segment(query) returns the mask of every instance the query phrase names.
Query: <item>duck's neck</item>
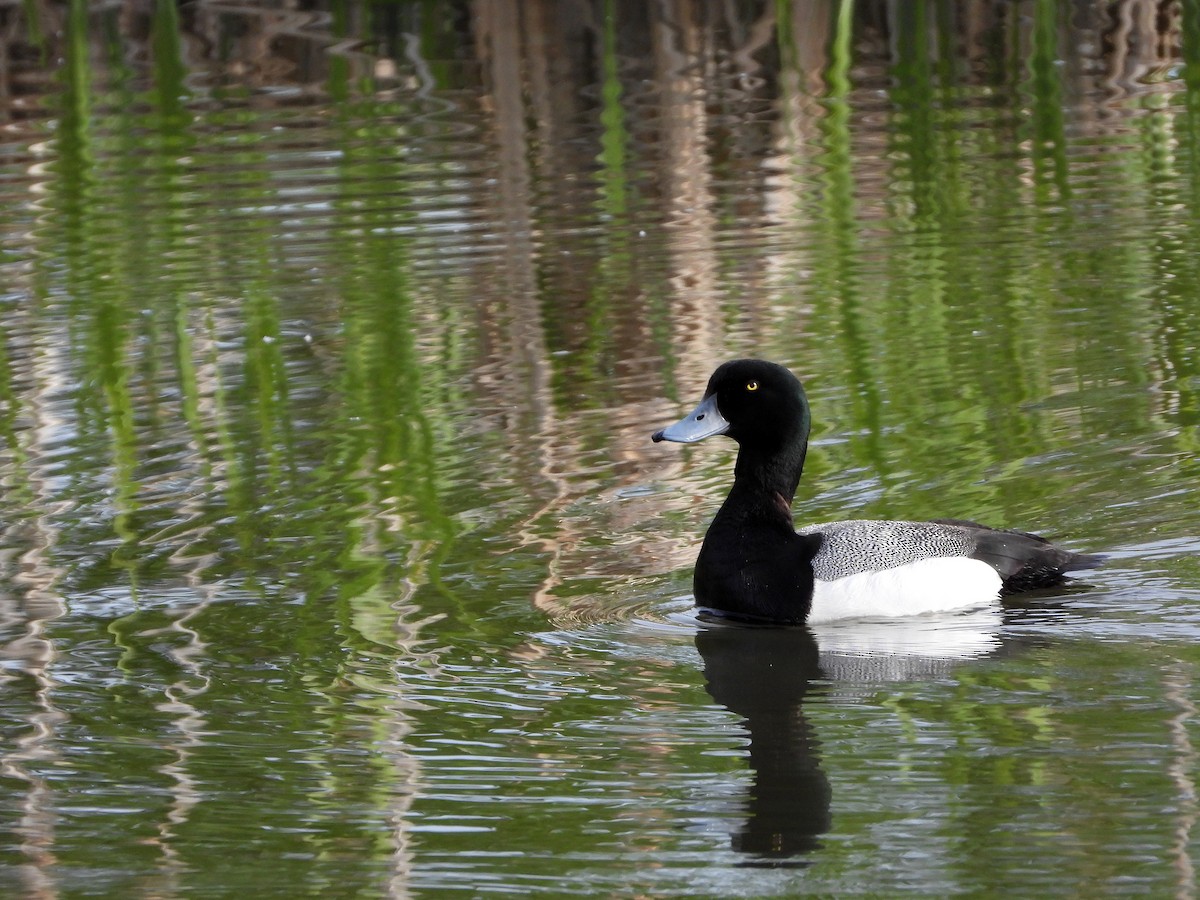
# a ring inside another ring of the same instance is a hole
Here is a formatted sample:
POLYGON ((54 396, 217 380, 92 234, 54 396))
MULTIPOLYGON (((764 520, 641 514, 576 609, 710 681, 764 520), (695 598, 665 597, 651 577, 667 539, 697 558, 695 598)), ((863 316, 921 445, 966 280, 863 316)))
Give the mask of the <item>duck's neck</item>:
POLYGON ((795 533, 790 507, 804 463, 805 443, 796 441, 784 451, 766 455, 744 446, 739 453, 733 487, 709 528, 695 566, 694 589, 697 605, 745 620, 802 623, 809 612, 813 590, 812 558, 821 540, 795 533))
POLYGON ((807 447, 807 440, 798 440, 770 450, 753 447, 742 447, 739 452, 735 468, 735 480, 733 490, 740 494, 765 498, 777 503, 780 498, 786 510, 790 510, 803 469, 807 447))

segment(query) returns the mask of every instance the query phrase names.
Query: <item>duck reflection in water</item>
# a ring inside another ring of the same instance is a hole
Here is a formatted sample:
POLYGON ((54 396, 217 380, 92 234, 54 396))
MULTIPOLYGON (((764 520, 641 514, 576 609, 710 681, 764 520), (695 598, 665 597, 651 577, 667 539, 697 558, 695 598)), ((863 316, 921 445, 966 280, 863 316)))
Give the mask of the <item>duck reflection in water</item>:
POLYGON ((698 631, 695 642, 704 662, 706 689, 715 701, 741 717, 749 734, 749 762, 754 778, 746 805, 746 820, 730 840, 735 851, 755 856, 762 865, 808 864, 803 857, 822 846, 818 838, 831 827, 831 788, 820 766, 819 745, 803 712, 803 701, 813 690, 821 690, 817 643, 806 628, 780 628, 715 625, 698 631))

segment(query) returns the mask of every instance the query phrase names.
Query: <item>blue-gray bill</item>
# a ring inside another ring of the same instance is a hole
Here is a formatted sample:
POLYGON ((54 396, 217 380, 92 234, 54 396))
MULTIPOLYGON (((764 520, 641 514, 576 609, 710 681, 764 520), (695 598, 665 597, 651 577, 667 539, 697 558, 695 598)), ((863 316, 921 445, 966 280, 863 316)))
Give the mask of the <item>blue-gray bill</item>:
POLYGON ((653 434, 651 439, 655 442, 668 441, 684 443, 692 443, 714 435, 724 434, 731 425, 720 412, 717 406, 716 393, 705 398, 692 412, 678 422, 653 434))

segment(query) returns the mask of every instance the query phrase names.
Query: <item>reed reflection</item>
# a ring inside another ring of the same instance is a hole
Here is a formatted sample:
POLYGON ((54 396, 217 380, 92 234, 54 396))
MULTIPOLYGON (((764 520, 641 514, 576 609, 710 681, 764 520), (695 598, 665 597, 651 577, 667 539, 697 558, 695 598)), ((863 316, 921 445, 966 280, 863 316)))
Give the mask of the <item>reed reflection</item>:
MULTIPOLYGON (((554 620, 610 619, 649 581, 652 594, 694 560, 697 498, 714 499, 712 457, 649 462, 644 421, 666 418, 655 397, 695 394, 718 357, 741 351, 787 356, 850 392, 841 399, 817 381, 827 439, 814 449, 814 493, 871 514, 942 514, 950 474, 967 513, 1012 521, 1074 487, 1055 454, 1106 436, 1144 434, 1158 384, 1181 452, 1194 455, 1198 413, 1196 199, 1200 194, 1200 17, 1184 3, 1183 26, 1145 1, 1066 11, 1052 4, 701 4, 562 1, 331 5, 331 15, 214 3, 93 5, 77 2, 6 7, 3 197, 13 213, 0 223, 5 312, 0 329, 0 503, 7 704, 20 732, 0 759, 17 814, 12 841, 26 886, 49 895, 63 872, 114 864, 156 874, 159 894, 185 890, 227 856, 209 823, 246 796, 297 884, 337 859, 388 858, 395 895, 442 838, 410 827, 430 780, 412 743, 445 728, 447 685, 501 645, 554 620), (1025 410, 1064 388, 1134 377, 1140 389, 1085 420, 1025 410), (95 793, 113 783, 159 798, 123 852, 122 798, 95 793), (279 792, 244 790, 272 740, 279 792), (87 821, 62 814, 70 797, 91 794, 97 813, 87 821), (1031 480, 1019 460, 1037 455, 1047 478, 1031 480), (70 774, 79 747, 92 768, 70 774), (158 755, 137 755, 150 733, 158 755)), ((725 630, 698 636, 713 699, 745 718, 754 780, 733 846, 754 859, 806 861, 830 826, 830 735, 822 752, 804 713, 823 671, 841 681, 859 648, 817 664, 808 634, 725 630)), ((1122 457, 1124 492, 1157 497, 1179 474, 1122 457)), ((989 653, 995 637, 984 627, 963 643, 989 653)), ((906 660, 902 674, 945 658, 940 653, 906 660)), ((845 636, 817 633, 824 654, 845 636)))
POLYGON ((743 726, 749 734, 748 759, 754 780, 745 802, 745 818, 739 830, 731 836, 732 849, 764 861, 803 860, 822 846, 819 837, 831 828, 831 787, 821 767, 820 747, 802 707, 808 697, 822 688, 814 683, 822 678, 816 641, 807 629, 712 627, 699 630, 695 643, 703 659, 706 688, 715 701, 744 719, 743 726))

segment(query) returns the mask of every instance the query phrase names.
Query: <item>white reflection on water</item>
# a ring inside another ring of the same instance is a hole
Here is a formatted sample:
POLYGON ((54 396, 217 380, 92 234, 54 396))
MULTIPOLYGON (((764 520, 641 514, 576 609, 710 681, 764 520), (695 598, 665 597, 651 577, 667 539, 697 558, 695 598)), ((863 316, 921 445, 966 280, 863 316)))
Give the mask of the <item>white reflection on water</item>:
POLYGON ((1170 746, 1172 755, 1167 767, 1167 773, 1176 790, 1177 806, 1174 817, 1174 842, 1171 848, 1172 865, 1177 877, 1177 897, 1192 897, 1196 883, 1195 866, 1191 857, 1191 834, 1200 814, 1195 777, 1197 762, 1200 758, 1191 739, 1190 731, 1197 718, 1194 677, 1190 668, 1179 662, 1163 673, 1164 696, 1177 710, 1169 721, 1170 746))
POLYGON ((956 614, 944 614, 896 619, 851 621, 814 626, 812 630, 820 650, 821 667, 834 681, 900 681, 946 674, 962 661, 984 656, 1000 648, 1004 613, 998 604, 956 614))
MULTIPOLYGON (((1005 612, 997 605, 959 612, 901 618, 848 620, 809 628, 820 650, 820 665, 834 680, 899 680, 922 677, 950 669, 957 661, 979 658, 1000 648, 1005 612)), ((691 638, 701 628, 735 628, 740 626, 700 619, 688 596, 655 607, 662 618, 641 617, 631 620, 630 630, 669 639, 691 638)))

